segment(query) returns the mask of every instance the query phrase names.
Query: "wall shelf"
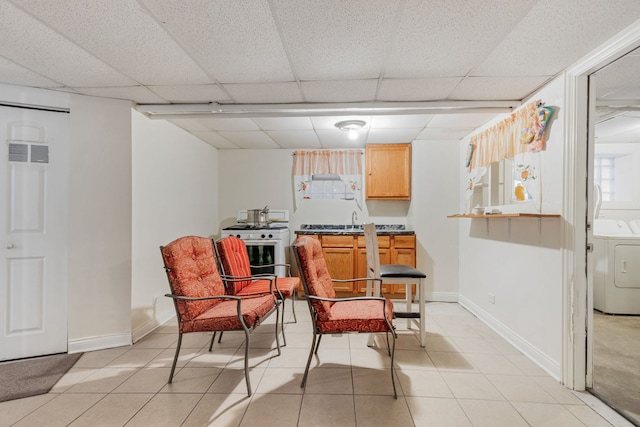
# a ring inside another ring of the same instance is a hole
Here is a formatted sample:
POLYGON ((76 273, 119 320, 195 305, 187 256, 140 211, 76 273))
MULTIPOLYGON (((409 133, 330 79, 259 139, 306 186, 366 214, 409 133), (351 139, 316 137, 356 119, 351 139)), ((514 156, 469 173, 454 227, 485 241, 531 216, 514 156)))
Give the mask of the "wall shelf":
POLYGON ((479 215, 469 214, 456 214, 447 216, 447 218, 510 218, 515 218, 520 217, 527 218, 525 217, 534 218, 556 218, 562 216, 559 214, 546 214, 524 213, 503 213, 499 214, 483 214, 479 215))

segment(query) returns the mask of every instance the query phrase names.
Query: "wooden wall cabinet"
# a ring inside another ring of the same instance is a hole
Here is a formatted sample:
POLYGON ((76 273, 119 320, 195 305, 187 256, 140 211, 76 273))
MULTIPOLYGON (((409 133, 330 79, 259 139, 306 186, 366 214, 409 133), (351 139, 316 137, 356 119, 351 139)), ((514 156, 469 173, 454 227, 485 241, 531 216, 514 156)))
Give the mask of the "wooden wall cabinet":
MULTIPOLYGON (((320 240, 328 269, 332 279, 350 279, 367 277, 367 264, 365 239, 363 235, 307 235, 320 240)), ((380 259, 381 264, 391 264, 395 263, 416 266, 416 244, 415 235, 379 235, 378 240, 380 259)), ((366 295, 366 281, 358 281, 356 282, 334 283, 334 289, 339 296, 366 295)), ((384 284, 381 292, 386 296, 394 298, 404 298, 406 285, 384 284)))
POLYGON ((367 200, 411 200, 411 144, 367 144, 365 150, 365 179, 366 185, 365 192, 367 200))

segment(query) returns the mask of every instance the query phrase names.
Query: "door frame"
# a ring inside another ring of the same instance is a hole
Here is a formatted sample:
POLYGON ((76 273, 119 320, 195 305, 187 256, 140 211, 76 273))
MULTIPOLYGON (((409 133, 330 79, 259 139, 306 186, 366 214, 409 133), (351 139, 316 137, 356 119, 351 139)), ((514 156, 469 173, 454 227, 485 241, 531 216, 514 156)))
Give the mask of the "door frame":
POLYGON ((592 290, 588 284, 586 248, 589 242, 587 232, 587 208, 592 202, 592 195, 586 182, 589 177, 587 163, 587 141, 594 136, 588 133, 589 84, 588 76, 603 67, 640 46, 640 21, 637 21, 564 71, 565 93, 565 132, 564 167, 563 178, 564 196, 562 213, 565 223, 563 232, 564 242, 562 253, 563 261, 563 336, 562 381, 565 386, 577 390, 582 390, 591 385, 592 375, 592 332, 593 314, 588 308, 592 306, 592 290))

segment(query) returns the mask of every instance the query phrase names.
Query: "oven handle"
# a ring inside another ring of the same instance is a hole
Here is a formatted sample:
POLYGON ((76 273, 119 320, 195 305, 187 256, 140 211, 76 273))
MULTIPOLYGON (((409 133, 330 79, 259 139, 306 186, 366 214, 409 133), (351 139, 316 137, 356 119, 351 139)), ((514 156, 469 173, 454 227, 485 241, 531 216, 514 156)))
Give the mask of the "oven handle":
POLYGON ((282 241, 280 240, 259 239, 248 239, 242 241, 247 245, 256 245, 260 244, 265 245, 274 246, 280 243, 282 241))

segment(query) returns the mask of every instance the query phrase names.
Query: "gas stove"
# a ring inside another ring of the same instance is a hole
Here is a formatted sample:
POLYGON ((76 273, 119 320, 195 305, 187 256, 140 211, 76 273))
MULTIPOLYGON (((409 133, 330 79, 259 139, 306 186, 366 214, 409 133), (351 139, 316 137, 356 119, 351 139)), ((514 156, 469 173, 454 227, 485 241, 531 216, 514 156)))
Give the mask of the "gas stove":
POLYGON ((239 211, 237 218, 238 223, 234 225, 224 228, 221 232, 221 237, 234 236, 244 241, 247 248, 251 264, 255 266, 270 264, 281 264, 272 268, 270 272, 263 269, 254 271, 252 269, 252 274, 271 272, 282 278, 287 272, 286 266, 288 249, 290 241, 290 232, 288 226, 288 222, 289 216, 287 211, 269 210, 269 216, 274 215, 275 221, 260 225, 250 224, 246 223, 247 211, 239 211))

